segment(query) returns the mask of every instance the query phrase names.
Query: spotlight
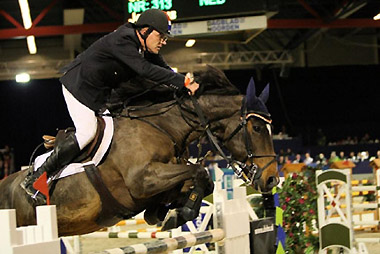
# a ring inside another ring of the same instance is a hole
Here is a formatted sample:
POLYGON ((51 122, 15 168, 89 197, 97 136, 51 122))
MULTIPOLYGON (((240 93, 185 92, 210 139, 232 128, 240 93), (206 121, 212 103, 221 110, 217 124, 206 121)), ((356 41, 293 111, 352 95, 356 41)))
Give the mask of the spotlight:
POLYGON ((196 41, 195 39, 190 39, 186 42, 185 46, 187 47, 191 47, 194 46, 194 45, 196 41))
POLYGON ((20 73, 15 76, 16 82, 21 83, 26 83, 30 81, 30 75, 27 73, 20 73))

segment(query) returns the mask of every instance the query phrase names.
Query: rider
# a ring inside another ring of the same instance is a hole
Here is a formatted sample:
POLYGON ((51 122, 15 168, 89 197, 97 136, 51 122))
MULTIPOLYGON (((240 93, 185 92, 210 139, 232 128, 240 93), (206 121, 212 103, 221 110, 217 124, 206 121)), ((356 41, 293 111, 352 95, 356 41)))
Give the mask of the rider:
POLYGON ((63 141, 58 143, 49 157, 36 171, 27 175, 21 186, 31 196, 36 193, 33 184, 45 171, 49 176, 73 160, 80 152, 94 138, 97 127, 97 111, 104 107, 110 95, 112 89, 138 75, 156 82, 166 84, 174 89, 181 90, 187 88, 190 94, 194 94, 200 85, 193 81, 188 73, 186 76, 172 71, 159 54, 160 48, 167 44, 167 39, 170 35, 171 23, 166 13, 157 9, 150 9, 142 13, 135 24, 127 23, 93 43, 90 47, 80 54, 69 64, 62 69, 63 75, 60 79, 67 107, 76 129, 75 133, 71 131, 63 141))

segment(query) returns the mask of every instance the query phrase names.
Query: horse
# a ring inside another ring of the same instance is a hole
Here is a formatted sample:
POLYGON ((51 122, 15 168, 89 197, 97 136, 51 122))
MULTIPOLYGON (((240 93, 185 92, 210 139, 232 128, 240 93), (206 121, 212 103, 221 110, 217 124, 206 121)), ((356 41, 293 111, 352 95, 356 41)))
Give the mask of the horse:
MULTIPOLYGON (((254 82, 250 82, 245 96, 231 83, 221 70, 209 66, 206 70, 195 72, 194 77, 200 85, 196 96, 184 95, 173 96, 173 100, 156 103, 146 106, 127 106, 118 117, 114 117, 114 136, 106 158, 96 169, 98 173, 94 178, 85 172, 59 179, 50 190, 50 203, 57 206, 57 219, 59 236, 67 236, 89 233, 115 224, 122 219, 129 218, 145 210, 145 218, 150 225, 163 221, 167 228, 176 227, 198 216, 201 199, 213 192, 213 182, 203 165, 189 163, 187 149, 190 143, 206 135, 217 149, 245 182, 264 193, 268 192, 279 183, 271 130, 270 117, 265 105, 269 89, 265 88, 260 96, 256 96, 254 82), (168 217, 169 209, 175 216, 168 217), (95 182, 90 179, 95 178, 95 182)), ((34 202, 19 186, 27 174, 27 169, 15 173, 0 181, 0 209, 16 209, 18 227, 36 223, 34 202)))

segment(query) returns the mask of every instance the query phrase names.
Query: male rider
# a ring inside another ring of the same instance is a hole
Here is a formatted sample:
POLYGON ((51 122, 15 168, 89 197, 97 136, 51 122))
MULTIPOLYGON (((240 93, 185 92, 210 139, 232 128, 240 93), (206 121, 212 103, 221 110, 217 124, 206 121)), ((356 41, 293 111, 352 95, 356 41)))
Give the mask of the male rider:
POLYGON ((33 183, 45 172, 50 176, 74 159, 83 148, 87 146, 94 137, 97 129, 97 121, 96 117, 97 111, 104 107, 113 89, 118 87, 121 82, 125 82, 138 75, 156 82, 165 84, 176 90, 187 88, 190 94, 194 94, 200 85, 190 79, 190 75, 183 75, 172 71, 159 54, 160 49, 166 45, 168 36, 170 36, 171 23, 166 13, 157 9, 151 9, 142 13, 135 24, 127 23, 93 43, 90 47, 80 54, 69 64, 62 69, 63 75, 60 79, 63 89, 63 93, 69 113, 74 123, 76 131, 67 135, 63 142, 59 142, 45 162, 33 173, 29 173, 20 186, 30 195, 34 195, 36 191, 33 187, 33 183))

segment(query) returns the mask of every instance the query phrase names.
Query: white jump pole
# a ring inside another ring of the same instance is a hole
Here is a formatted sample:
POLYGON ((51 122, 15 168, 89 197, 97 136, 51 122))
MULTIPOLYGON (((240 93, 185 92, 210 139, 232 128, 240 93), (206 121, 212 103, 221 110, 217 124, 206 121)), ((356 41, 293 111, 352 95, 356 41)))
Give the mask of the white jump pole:
POLYGON ((169 238, 141 244, 137 244, 129 246, 111 249, 105 250, 101 252, 93 253, 96 254, 138 254, 161 253, 168 253, 168 252, 189 247, 196 245, 212 242, 221 241, 224 237, 224 231, 221 229, 213 229, 213 230, 201 232, 173 238, 169 238))

